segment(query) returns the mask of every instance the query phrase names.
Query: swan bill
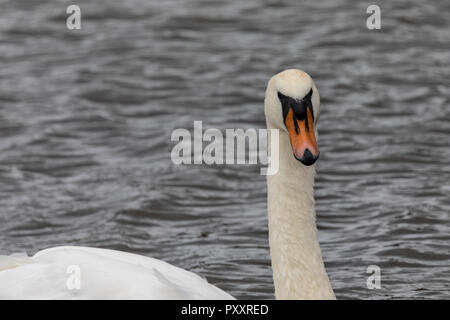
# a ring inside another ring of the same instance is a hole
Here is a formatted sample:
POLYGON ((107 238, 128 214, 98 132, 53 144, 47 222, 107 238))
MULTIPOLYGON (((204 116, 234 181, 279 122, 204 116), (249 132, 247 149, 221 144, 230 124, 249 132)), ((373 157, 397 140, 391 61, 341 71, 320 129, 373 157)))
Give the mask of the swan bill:
POLYGON ((290 109, 285 120, 285 124, 288 131, 291 145, 295 158, 307 166, 313 165, 319 157, 319 152, 315 135, 313 116, 311 111, 308 107, 306 110, 306 117, 302 120, 298 120, 295 115, 293 109, 290 109))

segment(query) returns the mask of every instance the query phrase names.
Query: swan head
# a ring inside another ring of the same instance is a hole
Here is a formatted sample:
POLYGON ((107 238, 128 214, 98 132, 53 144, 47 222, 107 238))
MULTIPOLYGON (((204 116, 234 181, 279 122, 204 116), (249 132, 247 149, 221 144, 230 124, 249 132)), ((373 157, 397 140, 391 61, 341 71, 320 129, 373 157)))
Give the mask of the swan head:
POLYGON ((317 136, 316 124, 320 114, 320 101, 319 94, 311 77, 305 71, 294 69, 288 69, 277 74, 271 78, 266 89, 265 102, 265 112, 268 128, 273 129, 278 129, 286 134, 288 134, 294 157, 304 165, 309 166, 313 165, 319 157, 319 151, 316 138, 317 136))

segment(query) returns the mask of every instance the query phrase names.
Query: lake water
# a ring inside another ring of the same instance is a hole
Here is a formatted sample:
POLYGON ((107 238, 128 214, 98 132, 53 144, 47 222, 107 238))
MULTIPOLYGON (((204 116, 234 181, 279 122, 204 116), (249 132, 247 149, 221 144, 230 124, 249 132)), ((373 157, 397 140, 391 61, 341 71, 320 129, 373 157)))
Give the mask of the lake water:
POLYGON ((301 68, 311 74, 321 94, 322 104, 319 126, 321 157, 317 164, 316 203, 319 237, 327 270, 338 299, 450 298, 450 31, 450 1, 380 1, 382 30, 368 30, 366 9, 369 4, 343 0, 311 1, 307 4, 296 1, 206 1, 194 0, 60 1, 2 0, 0 14, 0 253, 34 252, 56 245, 82 245, 116 249, 158 258, 207 277, 209 281, 238 298, 267 299, 274 298, 267 237, 266 182, 257 165, 176 166, 170 161, 171 133, 176 127, 192 129, 194 120, 202 120, 205 127, 226 128, 264 128, 263 100, 266 83, 272 75, 286 68, 301 68), (76 2, 82 9, 82 30, 66 29, 66 6, 76 2), (367 267, 374 264, 381 268, 381 290, 366 289, 367 267))

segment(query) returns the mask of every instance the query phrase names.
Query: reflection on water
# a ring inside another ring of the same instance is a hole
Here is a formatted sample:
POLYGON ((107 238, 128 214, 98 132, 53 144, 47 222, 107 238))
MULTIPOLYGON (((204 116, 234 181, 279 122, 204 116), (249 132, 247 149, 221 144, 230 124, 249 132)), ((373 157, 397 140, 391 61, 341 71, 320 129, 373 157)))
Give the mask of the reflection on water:
POLYGON ((449 86, 450 39, 447 1, 398 1, 394 4, 381 1, 382 30, 369 32, 365 25, 365 6, 348 0, 311 2, 303 5, 295 1, 142 1, 76 1, 82 9, 82 31, 67 31, 65 24, 67 1, 2 1, 0 20, 0 250, 3 254, 26 250, 30 254, 49 246, 72 244, 119 249, 162 259, 200 274, 238 298, 274 298, 267 239, 266 186, 257 166, 174 166, 170 160, 170 134, 174 128, 192 128, 193 120, 202 120, 206 126, 221 128, 265 128, 262 102, 266 83, 274 73, 289 67, 303 68, 313 76, 322 96, 322 114, 319 124, 321 156, 317 168, 316 200, 320 238, 327 269, 338 298, 449 298, 450 127, 449 86), (366 268, 374 263, 382 268, 382 290, 366 289, 366 268))

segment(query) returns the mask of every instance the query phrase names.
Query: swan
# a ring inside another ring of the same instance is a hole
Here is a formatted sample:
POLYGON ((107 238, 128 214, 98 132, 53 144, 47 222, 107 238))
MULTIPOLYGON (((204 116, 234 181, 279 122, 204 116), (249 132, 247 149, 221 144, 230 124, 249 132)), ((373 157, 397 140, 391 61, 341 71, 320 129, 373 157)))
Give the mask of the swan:
MULTIPOLYGON (((319 155, 316 124, 320 113, 319 93, 310 76, 302 70, 289 69, 272 76, 267 86, 264 105, 267 127, 278 131, 279 169, 275 174, 267 176, 269 241, 276 299, 335 299, 323 262, 316 229, 313 189, 315 171, 314 164, 319 155)), ((212 285, 198 275, 155 259, 130 253, 106 249, 70 246, 64 246, 41 250, 31 257, 16 254, 0 256, 0 299, 234 299, 231 295, 212 285)), ((269 136, 269 153, 274 148, 269 136)), ((270 129, 268 135, 275 134, 270 129)))

